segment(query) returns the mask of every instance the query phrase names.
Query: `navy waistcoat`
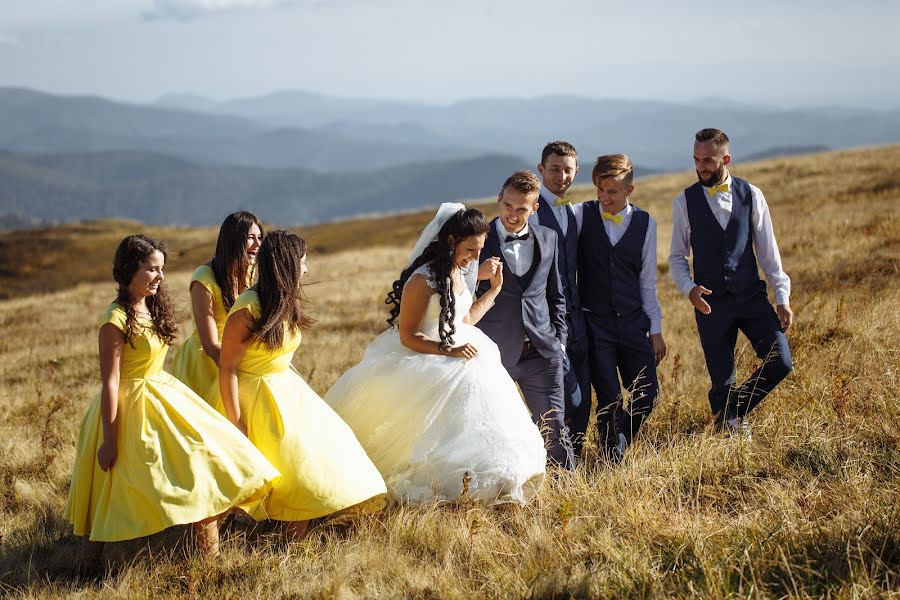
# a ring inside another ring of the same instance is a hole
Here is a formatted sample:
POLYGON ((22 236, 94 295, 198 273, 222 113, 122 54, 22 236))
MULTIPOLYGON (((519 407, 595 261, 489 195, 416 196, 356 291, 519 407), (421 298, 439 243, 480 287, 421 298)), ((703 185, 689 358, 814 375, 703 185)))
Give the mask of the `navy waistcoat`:
POLYGON ((591 201, 584 204, 582 227, 579 240, 579 289, 583 308, 600 315, 628 315, 642 309, 639 278, 642 267, 642 251, 649 223, 649 213, 635 206, 627 230, 615 246, 611 244, 603 224, 599 202, 591 201))
POLYGON ((577 224, 573 213, 569 208, 565 211, 568 218, 566 235, 564 235, 550 204, 546 199, 540 197, 536 217, 539 224, 553 229, 557 234, 557 244, 558 248, 557 257, 558 266, 568 312, 576 311, 581 308, 577 284, 577 268, 578 234, 577 224))
POLYGON ((728 292, 737 295, 745 295, 766 288, 759 277, 751 236, 752 198, 750 186, 747 181, 732 177, 732 211, 727 227, 723 230, 709 206, 703 186, 698 182, 684 190, 687 212, 690 225, 690 241, 693 258, 693 277, 695 282, 717 293, 728 292))
POLYGON ((534 277, 535 272, 541 260, 541 252, 540 245, 535 238, 533 245, 533 257, 529 269, 521 276, 516 275, 507 266, 507 272, 506 276, 510 275, 516 278, 520 286, 523 290, 529 287, 534 277))

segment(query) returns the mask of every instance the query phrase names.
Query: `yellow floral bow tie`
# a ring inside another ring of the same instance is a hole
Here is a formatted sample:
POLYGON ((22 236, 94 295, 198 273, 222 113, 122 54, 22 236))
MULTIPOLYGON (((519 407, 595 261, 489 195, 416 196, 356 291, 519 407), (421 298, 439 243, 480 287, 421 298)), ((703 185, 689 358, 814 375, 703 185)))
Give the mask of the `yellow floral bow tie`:
POLYGON ((726 183, 724 183, 719 185, 705 188, 710 197, 714 196, 718 193, 724 193, 729 192, 729 185, 726 183))
POLYGON ((565 198, 557 198, 555 201, 555 206, 570 205, 571 205, 571 201, 565 198))
POLYGON ((601 211, 601 216, 603 220, 607 220, 619 225, 622 223, 623 218, 623 214, 612 214, 605 211, 601 211))

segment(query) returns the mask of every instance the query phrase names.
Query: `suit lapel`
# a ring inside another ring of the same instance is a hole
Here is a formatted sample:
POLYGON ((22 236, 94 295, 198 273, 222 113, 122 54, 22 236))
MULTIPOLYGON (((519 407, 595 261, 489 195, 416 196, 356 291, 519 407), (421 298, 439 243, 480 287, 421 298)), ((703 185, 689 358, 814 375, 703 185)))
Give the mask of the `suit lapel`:
POLYGON ((566 236, 570 239, 574 238, 577 244, 578 232, 578 227, 573 208, 570 206, 566 208, 566 212, 568 223, 568 232, 572 235, 566 236))
POLYGON ((541 196, 539 199, 538 212, 537 210, 538 219, 538 223, 556 231, 559 240, 563 240, 564 238, 563 234, 555 215, 548 202, 541 196))
POLYGON ((518 279, 507 264, 500 245, 499 236, 497 232, 497 217, 490 222, 488 234, 485 243, 485 248, 488 252, 487 257, 493 256, 500 257, 503 267, 503 286, 512 285, 521 293, 522 290, 518 279))

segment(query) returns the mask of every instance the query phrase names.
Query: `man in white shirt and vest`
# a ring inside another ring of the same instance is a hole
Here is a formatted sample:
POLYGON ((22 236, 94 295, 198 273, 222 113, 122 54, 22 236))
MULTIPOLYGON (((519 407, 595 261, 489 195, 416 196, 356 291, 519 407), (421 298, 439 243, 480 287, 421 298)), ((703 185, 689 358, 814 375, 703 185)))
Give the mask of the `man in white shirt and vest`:
POLYGON ((578 238, 576 219, 580 206, 565 197, 578 171, 576 148, 566 141, 552 141, 545 145, 541 154, 541 162, 537 167, 542 180, 537 210, 530 217, 531 222, 553 229, 557 235, 557 261, 566 304, 566 319, 568 334, 564 364, 564 376, 565 418, 569 427, 576 459, 580 456, 588 423, 591 405, 591 380, 588 357, 588 343, 577 282, 578 238))
POLYGON ((728 136, 718 129, 704 129, 695 134, 694 161, 699 181, 675 198, 673 206, 673 230, 669 259, 670 273, 678 289, 688 297, 694 307, 698 331, 711 380, 709 400, 717 427, 740 432, 749 437, 748 414, 792 371, 793 363, 785 332, 794 319, 789 304, 790 280, 783 270, 767 204, 761 191, 744 180, 731 176, 727 168, 731 161, 728 136), (744 333, 763 362, 745 382, 736 386, 734 353, 738 329, 744 333), (769 302, 765 283, 759 279, 757 265, 761 267, 775 294, 775 310, 769 302), (692 252, 693 256, 693 275, 687 261, 692 252))
POLYGON ((657 259, 657 237, 656 222, 647 212, 631 203, 629 197, 633 191, 633 164, 625 154, 598 156, 592 174, 598 200, 582 203, 577 218, 579 232, 578 245, 578 284, 588 339, 591 380, 597 396, 597 427, 600 456, 615 462, 620 461, 653 409, 658 396, 657 366, 667 353, 662 334, 662 315, 656 289, 657 259), (627 407, 620 387, 620 383, 629 393, 627 407))

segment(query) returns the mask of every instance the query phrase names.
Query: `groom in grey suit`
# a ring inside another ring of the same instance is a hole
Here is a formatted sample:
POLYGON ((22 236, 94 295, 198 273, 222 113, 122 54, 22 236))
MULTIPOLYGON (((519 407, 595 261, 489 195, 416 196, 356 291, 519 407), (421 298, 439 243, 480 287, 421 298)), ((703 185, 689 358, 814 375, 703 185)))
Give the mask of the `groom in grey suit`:
MULTIPOLYGON (((500 216, 491 222, 481 257, 482 262, 492 257, 501 257, 503 264, 503 285, 494 305, 477 324, 499 347, 503 365, 519 386, 534 420, 542 430, 550 463, 570 469, 574 467, 573 450, 565 420, 563 376, 566 338, 566 304, 557 263, 557 237, 553 230, 529 221, 529 217, 537 208, 541 184, 536 175, 529 171, 517 171, 506 180, 498 197, 500 216)), ((482 281, 478 291, 480 296, 490 287, 489 281, 482 281)))

